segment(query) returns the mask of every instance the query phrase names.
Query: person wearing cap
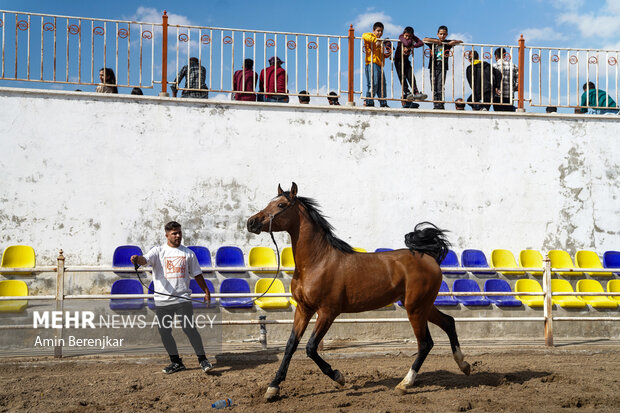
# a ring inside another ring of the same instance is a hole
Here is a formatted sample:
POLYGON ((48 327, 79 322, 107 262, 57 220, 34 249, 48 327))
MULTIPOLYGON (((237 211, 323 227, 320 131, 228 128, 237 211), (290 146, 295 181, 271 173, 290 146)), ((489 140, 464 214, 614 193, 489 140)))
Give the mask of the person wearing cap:
POLYGON ((287 78, 286 71, 281 66, 284 62, 276 56, 269 58, 270 66, 262 70, 259 77, 259 92, 264 93, 264 102, 275 102, 288 103, 289 97, 285 94, 288 92, 287 87, 287 78))

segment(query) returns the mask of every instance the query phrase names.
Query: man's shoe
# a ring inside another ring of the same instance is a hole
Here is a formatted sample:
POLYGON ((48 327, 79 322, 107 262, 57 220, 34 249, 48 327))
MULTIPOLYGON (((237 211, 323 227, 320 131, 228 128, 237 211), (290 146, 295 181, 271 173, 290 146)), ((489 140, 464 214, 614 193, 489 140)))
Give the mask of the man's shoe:
POLYGON ((172 374, 181 371, 186 370, 186 368, 183 363, 171 362, 172 363, 162 370, 163 373, 168 374, 172 374))
POLYGON ((428 96, 425 94, 421 93, 417 93, 413 95, 413 100, 423 100, 427 99, 428 96))
POLYGON ((414 100, 415 97, 414 96, 412 93, 407 93, 405 97, 406 100, 410 101, 414 100))
POLYGON ((200 366, 205 373, 208 373, 213 367, 211 363, 207 360, 206 359, 200 362, 200 366))

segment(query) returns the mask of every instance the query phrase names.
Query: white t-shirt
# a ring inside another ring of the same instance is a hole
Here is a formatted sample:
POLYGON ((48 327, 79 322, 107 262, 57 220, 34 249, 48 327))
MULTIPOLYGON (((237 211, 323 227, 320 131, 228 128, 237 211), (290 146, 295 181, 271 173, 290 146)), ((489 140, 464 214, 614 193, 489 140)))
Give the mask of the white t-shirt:
POLYGON ((197 275, 202 274, 197 258, 193 251, 182 245, 177 248, 173 248, 166 244, 152 248, 144 257, 149 265, 153 268, 153 286, 155 291, 154 298, 156 305, 162 306, 175 304, 188 301, 181 298, 158 294, 158 292, 189 298, 191 293, 190 286, 190 281, 197 275))

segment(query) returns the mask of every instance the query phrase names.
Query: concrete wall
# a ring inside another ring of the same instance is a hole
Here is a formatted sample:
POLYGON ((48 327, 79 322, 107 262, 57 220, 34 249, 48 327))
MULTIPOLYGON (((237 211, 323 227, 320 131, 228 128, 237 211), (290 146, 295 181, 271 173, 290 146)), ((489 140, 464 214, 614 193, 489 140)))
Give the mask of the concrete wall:
POLYGON ((275 196, 278 182, 288 189, 291 181, 298 183, 301 195, 317 198, 340 237, 354 245, 368 249, 403 246, 403 237, 418 221, 429 220, 450 231, 455 250, 478 248, 488 252, 499 247, 518 251, 524 248, 582 250, 620 249, 620 139, 620 116, 558 116, 523 114, 381 110, 266 104, 261 105, 57 92, 0 89, 0 175, 0 247, 24 242, 35 247, 39 264, 53 264, 59 248, 64 249, 68 264, 110 264, 113 250, 119 244, 138 244, 145 250, 163 241, 163 224, 172 218, 184 224, 185 245, 198 244, 214 249, 225 244, 239 245, 247 252, 252 245, 270 245, 269 235, 254 236, 245 231, 245 220, 275 196))

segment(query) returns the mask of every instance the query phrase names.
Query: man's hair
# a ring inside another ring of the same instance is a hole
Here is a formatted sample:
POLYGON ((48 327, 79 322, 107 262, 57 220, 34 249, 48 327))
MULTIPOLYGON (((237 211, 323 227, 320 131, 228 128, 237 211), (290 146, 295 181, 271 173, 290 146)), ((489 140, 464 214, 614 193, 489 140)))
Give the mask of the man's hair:
POLYGON ((379 22, 375 22, 373 26, 373 31, 377 28, 385 29, 384 28, 384 27, 383 23, 379 22))
POLYGON ((475 49, 472 54, 473 61, 474 60, 479 60, 479 55, 477 51, 475 49))
POLYGON ((586 82, 588 83, 584 83, 583 88, 584 92, 585 90, 596 89, 596 87, 594 83, 592 82, 586 82))
POLYGON ((248 58, 244 60, 244 65, 245 69, 251 70, 253 67, 254 63, 252 59, 248 58))
POLYGON ((309 103, 310 101, 310 97, 308 92, 304 90, 303 90, 299 92, 299 102, 305 102, 309 103))
POLYGON ((199 63, 199 59, 195 57, 190 57, 189 62, 192 63, 198 64, 199 63))
POLYGON ((547 107, 546 108, 546 113, 556 113, 557 111, 557 107, 549 106, 547 107))
POLYGON ((168 232, 174 230, 181 229, 181 225, 177 222, 175 221, 171 221, 167 223, 164 228, 166 232, 168 232))
POLYGON ((455 101, 455 107, 458 108, 464 109, 466 105, 465 104, 462 98, 457 98, 455 101))
POLYGON ((448 27, 444 25, 443 25, 439 26, 439 27, 437 31, 438 32, 442 30, 446 30, 444 31, 448 32, 448 27))
POLYGON ((403 33, 404 35, 404 33, 408 33, 412 35, 413 37, 414 33, 414 29, 412 27, 408 26, 404 28, 403 33))
POLYGON ((506 51, 505 48, 496 48, 494 54, 495 58, 497 59, 502 58, 506 55, 506 51))

